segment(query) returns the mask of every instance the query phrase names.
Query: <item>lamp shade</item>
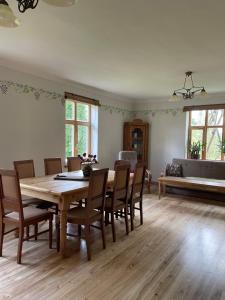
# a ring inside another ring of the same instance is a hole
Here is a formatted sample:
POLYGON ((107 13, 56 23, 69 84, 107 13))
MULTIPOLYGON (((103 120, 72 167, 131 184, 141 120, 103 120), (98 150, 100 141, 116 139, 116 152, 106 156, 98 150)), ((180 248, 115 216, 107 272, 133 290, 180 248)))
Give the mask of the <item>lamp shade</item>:
POLYGON ((176 102, 180 101, 180 98, 176 93, 175 91, 171 97, 170 97, 169 101, 172 102, 176 102))
POLYGON ((50 5, 61 7, 65 7, 69 6, 74 5, 76 1, 74 0, 42 0, 45 2, 50 5))
POLYGON ((19 26, 20 24, 19 20, 16 18, 12 10, 9 6, 7 2, 3 0, 0 0, 0 26, 4 27, 8 27, 11 28, 19 26))

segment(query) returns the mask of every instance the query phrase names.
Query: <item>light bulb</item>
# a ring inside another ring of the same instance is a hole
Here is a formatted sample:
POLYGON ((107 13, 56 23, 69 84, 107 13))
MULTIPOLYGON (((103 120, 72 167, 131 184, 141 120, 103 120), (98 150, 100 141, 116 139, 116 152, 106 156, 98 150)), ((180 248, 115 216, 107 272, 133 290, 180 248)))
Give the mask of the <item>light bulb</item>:
POLYGON ((206 90, 204 89, 206 88, 203 88, 200 93, 202 97, 203 96, 206 96, 207 94, 206 90))
POLYGON ((171 97, 170 97, 169 101, 174 102, 180 101, 180 98, 176 93, 175 91, 171 97))

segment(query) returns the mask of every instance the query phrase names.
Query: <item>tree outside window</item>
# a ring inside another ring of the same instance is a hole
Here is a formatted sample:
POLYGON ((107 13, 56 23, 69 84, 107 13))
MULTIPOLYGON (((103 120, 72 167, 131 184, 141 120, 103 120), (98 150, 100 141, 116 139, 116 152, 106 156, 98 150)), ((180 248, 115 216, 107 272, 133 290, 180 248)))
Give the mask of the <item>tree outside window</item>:
POLYGON ((225 125, 225 109, 210 109, 208 110, 198 110, 189 112, 189 145, 198 142, 202 145, 202 150, 200 156, 201 159, 214 160, 224 160, 224 154, 221 147, 223 143, 224 139, 225 129, 224 131, 225 125))
POLYGON ((73 100, 67 99, 65 105, 65 140, 66 144, 65 147, 66 157, 75 156, 79 154, 81 155, 84 153, 91 153, 91 133, 90 135, 91 127, 91 105, 73 100))

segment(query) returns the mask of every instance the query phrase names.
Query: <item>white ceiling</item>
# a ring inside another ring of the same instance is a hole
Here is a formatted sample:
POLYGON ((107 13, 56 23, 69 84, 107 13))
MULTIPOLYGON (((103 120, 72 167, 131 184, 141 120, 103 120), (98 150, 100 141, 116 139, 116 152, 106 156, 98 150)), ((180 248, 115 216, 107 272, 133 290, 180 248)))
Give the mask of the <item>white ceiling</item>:
POLYGON ((168 97, 173 90, 182 86, 185 72, 189 69, 195 71, 194 78, 197 84, 204 85, 209 92, 225 92, 225 0, 219 0, 103 0, 79 0, 78 4, 69 8, 58 8, 50 6, 40 0, 38 7, 34 10, 21 14, 16 10, 16 0, 8 0, 15 13, 21 18, 22 24, 18 29, 10 29, 0 28, 0 65, 11 67, 51 78, 60 78, 75 81, 135 99, 146 99, 160 97, 168 97))

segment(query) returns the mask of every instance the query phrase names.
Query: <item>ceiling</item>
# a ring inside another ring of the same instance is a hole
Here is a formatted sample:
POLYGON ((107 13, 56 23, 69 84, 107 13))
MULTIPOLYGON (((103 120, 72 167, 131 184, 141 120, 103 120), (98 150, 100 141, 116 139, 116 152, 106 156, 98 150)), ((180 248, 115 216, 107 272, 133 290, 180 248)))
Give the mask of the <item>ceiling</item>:
POLYGON ((204 85, 209 93, 225 92, 225 0, 169 0, 80 0, 75 6, 68 8, 58 8, 50 6, 40 0, 38 7, 34 10, 29 10, 24 14, 18 13, 15 0, 9 0, 16 14, 20 17, 22 24, 19 28, 13 29, 0 28, 0 65, 11 67, 35 74, 52 78, 65 79, 82 83, 134 99, 140 99, 144 100, 162 97, 169 97, 173 90, 182 86, 185 71, 193 69, 195 84, 204 85))

